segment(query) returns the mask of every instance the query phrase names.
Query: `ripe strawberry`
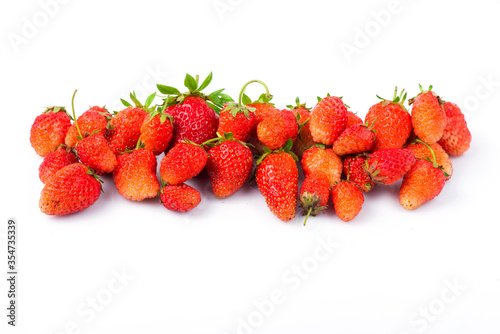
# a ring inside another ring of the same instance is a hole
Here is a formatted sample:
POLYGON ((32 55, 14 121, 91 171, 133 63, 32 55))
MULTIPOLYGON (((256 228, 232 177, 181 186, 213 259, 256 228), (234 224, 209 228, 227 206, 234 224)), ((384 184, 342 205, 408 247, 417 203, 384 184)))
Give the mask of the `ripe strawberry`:
POLYGON ((332 145, 337 137, 344 131, 347 125, 347 108, 339 97, 328 96, 319 101, 318 103, 313 109, 311 113, 310 124, 310 128, 313 139, 317 142, 327 145, 332 145))
POLYGON ((343 155, 361 153, 369 150, 373 147, 375 140, 375 134, 372 129, 373 123, 369 126, 363 125, 354 125, 348 128, 341 133, 337 138, 334 143, 332 148, 334 152, 338 155, 342 156, 343 155))
MULTIPOLYGON (((351 111, 347 111, 347 123, 346 128, 348 128, 354 125, 361 125, 363 124, 363 120, 353 112, 351 111)), ((368 122, 367 122, 367 124, 372 124, 368 122)))
POLYGON ((131 152, 127 152, 117 156, 117 165, 113 173, 113 177, 115 185, 119 193, 126 198, 135 201, 141 201, 147 198, 155 198, 160 190, 160 185, 156 176, 156 171, 157 163, 156 158, 152 151, 142 148, 137 148, 131 152))
POLYGON ((372 124, 374 121, 373 129, 376 135, 375 143, 373 148, 373 152, 381 149, 398 148, 402 148, 410 136, 412 129, 411 117, 404 105, 407 94, 402 90, 399 96, 397 94, 397 88, 396 86, 393 101, 376 96, 383 101, 371 106, 365 118, 365 124, 372 124))
POLYGON ((79 140, 79 135, 76 125, 77 122, 79 130, 83 136, 100 131, 104 134, 105 133, 107 124, 111 116, 107 110, 98 106, 94 106, 89 109, 76 119, 75 123, 72 124, 67 133, 65 139, 65 143, 69 148, 74 148, 79 140))
POLYGON ((417 141, 406 146, 406 148, 410 150, 414 154, 417 159, 436 160, 437 165, 439 165, 442 169, 445 174, 445 178, 446 180, 450 179, 453 173, 453 166, 448 154, 446 152, 438 143, 428 145, 418 139, 417 141))
POLYGON ((293 143, 290 139, 282 150, 275 152, 267 151, 257 162, 256 179, 259 190, 264 197, 269 208, 277 217, 283 221, 289 221, 294 218, 295 214, 298 188, 298 170, 293 156, 287 151, 292 147, 293 143))
POLYGON ((333 188, 331 196, 337 216, 342 220, 346 222, 351 220, 356 217, 362 208, 364 201, 364 197, 362 191, 353 183, 349 181, 342 181, 333 188))
POLYGON ((344 159, 343 164, 343 171, 346 176, 349 175, 349 180, 358 186, 362 192, 366 193, 373 189, 377 184, 371 180, 370 176, 366 173, 364 169, 365 163, 369 156, 364 154, 359 154, 354 156, 348 156, 344 159))
POLYGON ((364 166, 365 170, 370 176, 373 181, 384 184, 391 184, 402 178, 411 168, 415 162, 415 156, 409 149, 383 149, 377 151, 370 155, 364 166))
POLYGON ((322 174, 326 176, 330 183, 330 190, 336 183, 340 182, 342 171, 342 162, 340 157, 334 153, 331 148, 325 148, 321 145, 316 145, 305 151, 302 157, 301 163, 305 177, 311 174, 317 175, 322 174))
POLYGON ((204 149, 199 145, 189 142, 182 142, 175 145, 162 159, 160 167, 160 172, 162 180, 169 185, 173 185, 182 183, 198 175, 206 166, 208 157, 204 149))
POLYGON ((85 209, 96 202, 100 195, 101 191, 101 184, 92 172, 85 166, 79 163, 75 163, 66 166, 57 171, 47 182, 42 190, 39 205, 41 211, 48 215, 64 215, 77 212, 85 209))
POLYGON ((305 226, 309 215, 315 216, 325 210, 327 206, 330 193, 330 186, 328 178, 322 174, 309 174, 305 179, 300 189, 299 202, 304 210, 304 215, 307 215, 304 224, 305 226))
POLYGON ((405 209, 410 210, 416 209, 426 202, 431 200, 439 194, 443 188, 445 183, 445 177, 443 172, 435 163, 422 159, 417 159, 417 161, 408 173, 404 177, 400 190, 399 199, 400 203, 405 209))
POLYGON ((107 174, 113 172, 117 165, 117 159, 111 150, 107 141, 102 133, 98 132, 86 137, 79 141, 76 147, 79 159, 80 159, 81 163, 89 167, 99 175, 107 174))
POLYGON ((421 94, 420 92, 415 98, 409 100, 409 104, 412 105, 411 116, 413 128, 415 135, 428 144, 432 144, 438 141, 443 135, 447 120, 442 101, 432 90, 432 86, 429 87, 429 90, 424 91, 420 85, 421 94))
POLYGON ((299 98, 297 97, 295 107, 290 105, 286 107, 291 109, 299 125, 299 132, 297 138, 294 143, 292 150, 300 157, 302 157, 303 153, 309 148, 315 144, 310 131, 310 122, 309 124, 310 117, 310 113, 309 108, 306 108, 305 104, 300 104, 299 98))
POLYGON ((265 83, 259 80, 251 80, 244 85, 241 90, 239 96, 239 105, 245 105, 253 110, 255 114, 255 119, 256 125, 265 119, 268 115, 272 115, 278 111, 270 101, 272 100, 273 96, 271 95, 267 86, 265 83), (252 102, 252 101, 245 93, 246 87, 252 83, 259 83, 265 88, 266 92, 261 94, 257 100, 252 102))
POLYGON ((217 133, 221 135, 232 133, 235 140, 238 140, 244 142, 248 142, 251 134, 255 131, 256 125, 256 118, 254 109, 240 104, 232 103, 227 103, 220 113, 219 124, 217 133))
POLYGON ((172 211, 186 212, 198 206, 201 201, 201 196, 198 190, 187 185, 183 183, 176 185, 166 185, 162 190, 160 196, 161 201, 165 208, 172 211))
POLYGON ((173 136, 173 118, 166 113, 163 107, 158 110, 152 112, 145 118, 140 130, 140 139, 146 149, 151 150, 155 155, 159 155, 167 149, 173 136))
POLYGON ((77 159, 74 153, 63 145, 58 149, 47 154, 42 162, 39 167, 39 178, 45 185, 48 181, 57 171, 66 166, 77 162, 77 159))
POLYGON ((439 141, 440 144, 448 154, 455 155, 460 155, 467 151, 470 147, 471 139, 471 134, 467 126, 464 115, 456 104, 449 102, 444 103, 444 108, 447 118, 447 122, 442 137, 439 141))
POLYGON ((208 151, 207 170, 213 192, 216 197, 220 198, 224 198, 233 194, 241 188, 248 178, 251 172, 253 164, 253 158, 251 150, 241 142, 234 140, 231 135, 226 135, 225 139, 223 139, 208 151))
POLYGON ((42 114, 36 117, 30 131, 30 142, 36 153, 44 158, 49 153, 57 149, 64 141, 68 129, 71 125, 71 119, 64 107, 49 107, 42 114))
POLYGON ((195 80, 190 74, 186 75, 184 83, 189 91, 185 93, 181 93, 180 91, 173 87, 161 85, 157 85, 159 91, 167 96, 164 100, 167 106, 167 113, 174 117, 174 132, 170 147, 172 147, 184 140, 188 140, 196 144, 200 144, 206 141, 216 137, 219 120, 218 114, 225 103, 234 101, 228 95, 222 94, 223 88, 208 95, 206 95, 200 92, 209 85, 212 79, 212 72, 199 87, 198 84, 198 75, 195 80))
POLYGON ((298 135, 298 126, 296 118, 291 111, 287 109, 284 109, 269 115, 257 125, 257 137, 262 144, 272 150, 278 149, 284 146, 289 139, 295 140, 298 135))

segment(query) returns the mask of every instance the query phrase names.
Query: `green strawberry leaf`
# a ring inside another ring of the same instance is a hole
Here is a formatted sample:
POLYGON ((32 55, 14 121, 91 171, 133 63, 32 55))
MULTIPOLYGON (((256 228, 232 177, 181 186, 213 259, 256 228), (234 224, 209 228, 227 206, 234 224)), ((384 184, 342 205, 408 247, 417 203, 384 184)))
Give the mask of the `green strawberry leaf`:
POLYGON ((188 74, 186 74, 184 85, 188 88, 190 92, 194 92, 197 91, 198 84, 195 78, 188 74))
POLYGON ((154 100, 156 96, 156 93, 152 93, 146 100, 144 106, 147 110, 151 104, 154 100))
POLYGON ((168 95, 181 95, 180 91, 174 87, 157 84, 157 87, 159 91, 163 94, 168 95))
POLYGON ((201 91, 205 88, 211 83, 212 79, 212 71, 203 82, 203 83, 195 90, 199 92, 201 91))
POLYGON ((123 105, 127 107, 132 107, 132 105, 127 101, 123 99, 120 99, 123 105))
POLYGON ((247 105, 252 103, 252 100, 245 94, 243 94, 242 99, 242 103, 243 105, 247 105))

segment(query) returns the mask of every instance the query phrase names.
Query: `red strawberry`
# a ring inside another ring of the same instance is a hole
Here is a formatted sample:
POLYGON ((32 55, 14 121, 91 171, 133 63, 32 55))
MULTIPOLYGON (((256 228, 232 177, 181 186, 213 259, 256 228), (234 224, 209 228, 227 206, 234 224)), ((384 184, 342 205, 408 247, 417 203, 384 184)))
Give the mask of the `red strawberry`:
POLYGON ((216 197, 220 198, 224 198, 233 194, 241 188, 248 178, 251 172, 253 164, 253 158, 252 153, 249 148, 242 143, 235 140, 230 135, 226 135, 226 140, 223 139, 208 151, 207 170, 213 192, 216 197))
POLYGON ((152 151, 142 148, 138 148, 131 152, 127 152, 117 156, 117 166, 113 172, 113 177, 115 185, 119 193, 126 198, 135 201, 141 201, 147 198, 155 198, 160 190, 160 185, 156 176, 156 171, 157 163, 156 158, 152 151))
POLYGON ((342 173, 342 162, 340 157, 334 153, 331 148, 325 148, 321 145, 317 145, 312 147, 304 152, 301 162, 302 167, 305 177, 311 174, 317 175, 322 174, 326 176, 330 183, 330 190, 337 183, 340 181, 342 173))
POLYGON ((284 146, 289 139, 295 140, 298 134, 298 125, 295 117, 291 111, 287 109, 284 109, 269 115, 257 125, 257 135, 262 144, 272 150, 278 149, 284 146))
POLYGON ((411 117, 410 115, 404 106, 407 94, 402 90, 399 96, 397 94, 397 86, 395 89, 393 100, 387 100, 382 98, 377 95, 382 101, 372 106, 369 110, 365 118, 365 124, 372 124, 374 121, 373 129, 376 135, 375 143, 373 148, 373 152, 381 149, 396 148, 402 148, 410 136, 412 129, 411 117))
POLYGON ((343 164, 343 171, 346 176, 349 175, 349 180, 358 186, 362 192, 368 192, 373 189, 377 184, 371 180, 370 176, 366 173, 364 168, 366 160, 368 159, 368 156, 363 154, 359 154, 354 156, 348 156, 344 159, 343 164))
POLYGON ((443 171, 437 167, 437 164, 431 162, 423 159, 417 159, 417 161, 408 173, 404 177, 400 190, 399 199, 400 203, 405 209, 410 210, 416 209, 426 202, 431 200, 439 195, 445 184, 445 177, 443 171))
POLYGON ((259 80, 251 80, 244 85, 240 92, 239 97, 239 101, 240 105, 245 105, 253 110, 255 114, 256 125, 262 121, 270 115, 274 114, 278 111, 270 101, 272 100, 273 96, 271 95, 267 86, 265 83, 259 80), (265 88, 266 92, 261 94, 257 100, 252 102, 252 101, 245 93, 246 87, 252 83, 259 83, 265 88))
POLYGON ((140 137, 140 130, 145 118, 147 117, 147 112, 141 108, 137 107, 127 107, 113 116, 109 123, 110 128, 106 134, 106 139, 108 140, 110 148, 115 155, 120 154, 128 150, 135 148, 140 137))
POLYGON ((334 143, 332 148, 334 152, 338 155, 342 156, 343 155, 361 153, 369 150, 373 147, 375 140, 375 134, 372 130, 373 122, 371 126, 360 125, 354 125, 348 128, 341 133, 337 138, 334 143))
POLYGON ((310 130, 310 113, 309 108, 306 108, 305 104, 300 104, 299 98, 297 96, 296 102, 296 106, 294 107, 290 105, 286 107, 291 109, 299 125, 299 131, 298 136, 294 143, 293 147, 293 151, 300 157, 302 157, 303 153, 309 148, 315 144, 315 143, 310 130))
POLYGON ((304 214, 307 214, 304 224, 305 226, 309 215, 315 216, 325 210, 327 206, 330 193, 330 184, 328 179, 325 175, 321 174, 318 175, 314 174, 309 174, 305 179, 302 185, 300 190, 299 201, 301 205, 304 210, 304 214))
POLYGON ((98 132, 86 137, 78 142, 76 147, 79 159, 85 165, 94 170, 97 174, 101 175, 113 172, 117 165, 117 159, 111 150, 106 139, 102 133, 98 132))
MULTIPOLYGON (((293 156, 289 153, 285 151, 272 152, 266 149, 267 152, 259 159, 256 172, 256 179, 259 190, 264 197, 269 208, 277 217, 283 221, 289 221, 294 218, 295 214, 298 188, 298 170, 293 156)), ((289 150, 293 144, 291 140, 286 144, 284 149, 289 150)))
POLYGON ((166 111, 164 110, 155 111, 146 116, 140 130, 140 139, 146 149, 151 150, 155 155, 159 155, 167 149, 173 136, 173 118, 164 112, 166 111))
POLYGON ((453 166, 448 154, 446 152, 438 143, 428 145, 418 139, 417 141, 406 146, 406 148, 413 152, 413 153, 417 159, 423 159, 435 161, 442 169, 445 175, 446 180, 450 179, 453 173, 453 166))
POLYGON ((456 104, 449 102, 444 103, 444 108, 447 118, 446 126, 443 132, 443 135, 439 141, 440 144, 448 154, 455 155, 460 155, 467 151, 470 147, 471 139, 471 134, 467 126, 464 115, 456 104))
MULTIPOLYGON (((361 125, 363 124, 363 120, 353 112, 351 111, 347 111, 347 123, 346 128, 348 128, 354 125, 361 125)), ((366 124, 372 124, 370 123, 366 122, 368 123, 366 124)))
POLYGON ((160 169, 161 178, 166 184, 173 185, 182 183, 198 175, 206 166, 208 157, 204 149, 199 145, 189 142, 182 142, 175 145, 163 158, 161 162, 160 169))
POLYGON ((364 197, 362 191, 353 183, 349 181, 343 181, 337 184, 336 184, 332 191, 332 201, 334 205, 335 211, 338 217, 342 220, 346 222, 351 220, 357 216, 361 209, 364 202, 364 197))
POLYGON ((332 145, 337 137, 344 131, 347 125, 347 108, 339 97, 329 96, 322 99, 313 109, 311 113, 310 126, 311 133, 315 141, 327 145, 332 145))
POLYGON ((77 163, 66 166, 57 171, 48 181, 45 185, 41 193, 39 204, 41 211, 48 215, 64 215, 77 212, 85 209, 97 201, 101 192, 101 184, 88 168, 82 164, 77 163))
POLYGON ((65 139, 65 144, 69 147, 74 148, 79 140, 78 137, 79 135, 78 130, 84 137, 86 134, 90 134, 101 131, 104 134, 106 130, 107 123, 111 116, 107 110, 98 106, 94 106, 87 110, 80 116, 77 119, 71 126, 68 130, 65 139), (78 125, 79 131, 76 126, 77 123, 78 125))
POLYGON ((77 159, 75 155, 71 150, 67 149, 63 146, 62 146, 56 150, 51 152, 46 156, 42 162, 39 167, 39 178, 45 185, 48 181, 57 171, 66 166, 77 162, 77 159))
POLYGON ((161 201, 165 208, 172 211, 185 212, 190 210, 198 206, 201 201, 201 196, 199 191, 183 183, 176 185, 166 185, 162 190, 160 196, 161 201))
POLYGON ((254 109, 234 103, 227 103, 220 113, 219 125, 217 133, 221 135, 232 133, 235 140, 238 140, 244 142, 248 142, 251 134, 255 131, 256 125, 256 119, 254 109))
POLYGON ((409 149, 383 149, 377 151, 370 155, 370 158, 366 161, 365 170, 370 176, 373 181, 384 184, 391 184, 402 178, 411 168, 415 162, 415 156, 409 149))
POLYGON ((420 85, 421 94, 420 92, 415 98, 409 100, 409 104, 412 105, 411 116, 413 128, 415 135, 428 144, 432 144, 438 141, 443 135, 446 124, 447 123, 446 114, 443 108, 443 102, 432 90, 432 86, 429 87, 429 90, 424 91, 420 85))
POLYGON ((71 120, 64 107, 49 107, 42 114, 36 117, 30 131, 30 142, 36 153, 44 158, 49 153, 57 149, 64 141, 68 129, 71 125, 71 120))

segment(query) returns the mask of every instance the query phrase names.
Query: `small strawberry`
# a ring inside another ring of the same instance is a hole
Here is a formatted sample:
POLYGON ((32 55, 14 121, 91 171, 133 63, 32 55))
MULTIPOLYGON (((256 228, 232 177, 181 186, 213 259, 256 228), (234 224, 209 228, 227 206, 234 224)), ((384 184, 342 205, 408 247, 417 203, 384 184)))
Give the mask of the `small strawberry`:
POLYGON ((156 175, 157 160, 152 151, 142 148, 137 148, 131 152, 127 152, 117 156, 117 166, 113 172, 113 177, 115 185, 119 193, 126 198, 135 201, 141 201, 147 198, 153 198, 157 196, 160 190, 160 185, 156 175))
POLYGON ((67 132, 71 124, 71 119, 64 107, 49 107, 42 114, 36 117, 30 131, 30 142, 36 153, 44 158, 49 153, 57 149, 64 141, 67 132))
POLYGON ((251 134, 255 131, 256 125, 255 109, 247 107, 247 106, 230 102, 224 106, 220 113, 219 125, 217 133, 221 135, 232 133, 235 140, 238 140, 244 142, 248 142, 251 134))
POLYGON ((151 150, 156 156, 166 151, 173 136, 173 118, 165 112, 165 105, 152 112, 145 118, 140 130, 140 139, 146 149, 151 150))
POLYGON ((369 156, 364 154, 360 154, 353 156, 348 156, 344 159, 343 164, 343 171, 346 176, 349 175, 349 180, 354 183, 359 187, 361 191, 365 193, 371 191, 376 185, 376 183, 372 181, 369 175, 365 171, 364 167, 367 160, 369 156))
POLYGON ((69 149, 68 150, 63 144, 60 148, 47 154, 42 162, 39 167, 39 178, 45 185, 51 177, 59 170, 66 166, 77 162, 77 159, 74 153, 69 149))
POLYGON ((471 134, 467 126, 464 115, 456 104, 449 102, 444 103, 444 108, 447 118, 446 126, 443 132, 443 135, 439 141, 440 144, 448 154, 455 155, 460 155, 467 151, 470 147, 471 139, 471 134))
POLYGON ((369 159, 366 162, 364 167, 366 172, 370 175, 371 179, 376 182, 389 185, 401 179, 411 168, 415 162, 415 156, 409 149, 383 149, 377 151, 370 155, 369 159))
POLYGON ((402 148, 409 138, 412 131, 412 124, 411 117, 404 105, 407 94, 402 90, 399 96, 397 94, 397 88, 396 86, 392 101, 376 96, 383 101, 371 106, 365 118, 365 124, 371 124, 374 122, 373 128, 376 134, 375 145, 374 143, 373 151, 392 148, 402 148))
POLYGON ((290 138, 293 142, 298 135, 298 126, 296 118, 291 111, 287 109, 284 109, 269 115, 257 125, 257 137, 262 144, 272 150, 276 150, 284 146, 290 138))
POLYGON ((191 142, 180 142, 173 147, 162 159, 160 167, 160 172, 162 180, 168 185, 173 185, 182 183, 198 175, 206 166, 208 157, 206 152, 201 146, 191 142))
POLYGON ((331 148, 326 148, 322 145, 316 145, 305 151, 302 157, 301 161, 302 169, 306 178, 309 174, 317 175, 322 174, 326 176, 330 183, 330 190, 336 183, 340 182, 342 171, 342 162, 340 157, 334 153, 331 148))
POLYGON ((317 142, 326 145, 332 145, 337 137, 344 131, 347 125, 347 109, 346 107, 340 98, 332 96, 327 96, 319 101, 317 105, 313 109, 311 113, 310 124, 310 128, 313 139, 317 142))
POLYGON ((97 132, 84 138, 77 143, 76 148, 80 161, 94 171, 99 175, 107 174, 113 172, 117 165, 117 159, 111 150, 107 141, 101 132, 97 132))
POLYGON ((364 197, 362 192, 353 182, 347 181, 343 181, 336 184, 332 191, 331 195, 335 210, 336 213, 339 218, 344 221, 347 222, 351 220, 357 216, 362 208, 364 201, 364 197))
POLYGON ((224 198, 230 196, 240 189, 247 180, 252 170, 253 164, 253 158, 251 150, 243 143, 234 139, 231 134, 226 134, 219 142, 208 151, 207 170, 212 190, 215 196, 219 198, 224 198))
POLYGON ((453 168, 452 163, 446 151, 437 143, 429 145, 417 139, 416 142, 410 144, 405 147, 408 149, 414 154, 417 159, 424 159, 428 160, 435 159, 436 163, 440 166, 445 174, 445 178, 446 180, 450 179, 453 173, 453 168), (432 157, 434 153, 434 158, 432 157))
POLYGON ((40 210, 47 215, 64 215, 74 213, 85 209, 96 202, 100 195, 101 191, 101 184, 93 173, 85 166, 79 163, 75 163, 66 166, 57 171, 46 183, 41 193, 39 204, 40 210))
POLYGON ((289 151, 294 143, 290 139, 283 149, 273 152, 267 148, 263 156, 257 162, 256 179, 259 190, 264 197, 269 208, 277 217, 283 221, 289 221, 294 218, 295 214, 298 188, 298 171, 294 157, 289 151))
POLYGON ((309 174, 305 179, 301 187, 299 197, 299 202, 304 210, 304 215, 307 215, 304 221, 304 225, 306 225, 307 220, 310 215, 315 216, 325 210, 327 206, 330 193, 330 184, 328 179, 325 175, 321 174, 318 175, 314 174, 309 174))
POLYGON ((79 140, 79 131, 82 135, 94 133, 100 131, 104 134, 105 133, 108 121, 111 119, 111 116, 107 110, 98 106, 94 106, 87 110, 82 115, 78 117, 68 130, 65 139, 65 143, 69 148, 74 148, 79 140), (79 129, 77 129, 76 124, 78 124, 79 129))
POLYGON ((301 104, 299 99, 297 96, 296 102, 296 106, 291 105, 287 106, 293 113, 299 125, 299 132, 297 138, 294 142, 292 150, 300 157, 302 157, 303 153, 309 148, 315 144, 314 140, 310 131, 310 126, 309 122, 310 118, 310 112, 308 107, 307 109, 305 104, 301 104))
MULTIPOLYGON (((348 128, 354 125, 361 125, 363 124, 363 120, 353 112, 351 111, 347 111, 347 123, 346 128, 348 128)), ((366 124, 372 124, 370 123, 366 122, 368 123, 366 124)))
POLYGON ((244 85, 240 92, 239 100, 241 105, 245 105, 249 108, 252 108, 255 114, 255 119, 256 125, 262 121, 268 116, 278 112, 278 111, 271 102, 270 102, 274 96, 270 94, 269 89, 265 83, 259 80, 251 80, 244 85), (261 94, 257 100, 252 102, 252 101, 245 93, 246 87, 252 83, 258 83, 262 85, 267 92, 261 94))
POLYGON ((349 154, 353 154, 360 153, 371 150, 374 144, 375 140, 375 134, 372 129, 373 123, 369 126, 365 125, 354 125, 350 127, 345 130, 338 136, 333 145, 332 148, 335 153, 340 156, 349 154))
POLYGON ((198 190, 187 185, 183 183, 176 185, 167 185, 161 190, 160 197, 161 201, 165 208, 172 211, 186 212, 198 206, 201 201, 201 196, 198 190))
POLYGON ((443 135, 446 124, 447 123, 446 114, 443 108, 443 102, 432 90, 432 86, 429 87, 429 90, 424 91, 421 85, 419 85, 421 92, 416 97, 409 100, 409 104, 412 105, 411 114, 411 118, 414 132, 420 139, 428 144, 432 144, 440 140, 443 135))

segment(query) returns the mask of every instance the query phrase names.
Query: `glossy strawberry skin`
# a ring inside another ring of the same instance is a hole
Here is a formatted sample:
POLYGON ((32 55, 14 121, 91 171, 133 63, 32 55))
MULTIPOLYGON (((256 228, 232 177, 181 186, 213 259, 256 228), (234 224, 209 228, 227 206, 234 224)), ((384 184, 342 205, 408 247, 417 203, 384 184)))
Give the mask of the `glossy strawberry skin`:
POLYGON ((80 161, 94 171, 99 175, 107 174, 113 172, 117 165, 117 159, 109 147, 109 145, 102 133, 98 132, 86 137, 77 143, 76 147, 80 161))
MULTIPOLYGON (((429 145, 433 151, 436 158, 436 163, 443 168, 443 172, 446 174, 445 177, 446 180, 450 179, 453 173, 453 168, 452 163, 447 152, 437 143, 429 145)), ((418 143, 412 143, 406 146, 406 149, 410 149, 417 159, 423 159, 433 161, 433 157, 430 149, 424 144, 416 142, 418 143)))
POLYGON ((157 156, 164 152, 168 147, 173 136, 173 127, 172 123, 169 118, 162 119, 162 115, 158 114, 153 117, 146 116, 140 129, 140 139, 143 144, 144 142, 144 149, 145 148, 151 151, 157 156))
POLYGON ((39 167, 39 178, 45 185, 51 177, 59 170, 66 166, 77 162, 78 161, 74 153, 70 151, 65 148, 60 148, 56 150, 51 152, 46 156, 42 162, 39 167))
POLYGON ((322 174, 326 176, 330 183, 330 188, 340 181, 342 173, 342 161, 340 157, 334 153, 331 148, 326 148, 326 149, 314 146, 304 152, 301 161, 302 168, 306 178, 310 174, 315 174, 317 175, 322 174))
POLYGON ((187 185, 183 183, 176 185, 168 185, 163 188, 161 192, 160 197, 161 201, 165 208, 172 211, 182 212, 186 212, 193 209, 198 206, 201 201, 201 196, 198 190, 187 185))
POLYGON ((439 141, 439 143, 448 154, 459 156, 465 152, 470 148, 471 138, 471 134, 469 130, 464 116, 459 107, 455 104, 447 101, 444 105, 444 109, 447 117, 447 122, 444 130, 443 135, 439 141))
POLYGON ((265 146, 272 150, 276 150, 284 146, 289 139, 295 140, 298 134, 298 124, 292 112, 287 109, 283 109, 269 115, 257 125, 257 135, 260 142, 265 146))
POLYGON ((408 210, 413 210, 419 207, 439 195, 443 188, 445 183, 445 177, 442 170, 433 166, 433 163, 423 159, 418 159, 410 171, 405 175, 400 189, 399 200, 401 205, 408 210))
POLYGON ((327 145, 332 145, 337 137, 344 131, 347 125, 347 110, 341 99, 337 97, 325 97, 315 106, 311 112, 310 125, 311 133, 315 141, 327 145))
POLYGON ((157 163, 155 155, 149 150, 141 148, 135 150, 130 153, 125 153, 117 156, 117 166, 113 172, 113 178, 118 192, 125 198, 135 201, 141 201, 147 198, 153 198, 157 196, 160 190, 160 185, 156 175, 156 171, 157 163))
POLYGON ((438 97, 431 91, 422 93, 417 96, 412 103, 411 116, 413 129, 416 136, 428 144, 432 144, 438 141, 443 135, 447 120, 445 112, 438 97))
POLYGON ((331 196, 337 216, 343 221, 347 222, 353 219, 358 215, 361 210, 362 206, 364 202, 364 197, 362 192, 354 183, 347 181, 342 181, 333 188, 331 196))
POLYGON ((44 157, 51 152, 57 149, 62 144, 63 144, 68 130, 71 125, 71 120, 65 111, 54 112, 50 111, 47 111, 36 117, 30 131, 30 142, 36 153, 41 156, 44 157))
POLYGON ((256 119, 255 118, 256 124, 257 124, 264 120, 266 118, 270 115, 277 113, 279 110, 269 103, 253 103, 247 105, 248 107, 255 108, 255 111, 254 111, 256 119))
POLYGON ((379 150, 370 155, 370 157, 365 165, 365 171, 369 174, 373 181, 388 185, 398 181, 411 169, 416 160, 414 155, 409 149, 382 149, 384 150, 379 150))
POLYGON ((207 170, 212 190, 215 196, 219 198, 224 198, 230 196, 240 189, 247 180, 251 172, 253 164, 253 158, 251 150, 247 147, 238 142, 231 140, 228 140, 216 145, 208 151, 207 170))
POLYGON ((295 214, 298 189, 298 170, 294 160, 289 153, 283 152, 281 153, 271 153, 257 166, 256 177, 258 187, 261 193, 264 197, 269 208, 277 217, 283 221, 289 221, 294 218, 295 214))
POLYGON ((128 107, 119 112, 110 120, 109 125, 110 128, 107 132, 105 136, 109 143, 109 147, 115 155, 121 154, 127 150, 131 150, 135 148, 140 137, 140 130, 145 118, 147 117, 147 112, 141 108, 135 107, 128 107))
POLYGON ((160 172, 162 180, 169 185, 174 185, 182 183, 198 175, 206 166, 208 157, 204 149, 197 145, 181 142, 174 146, 162 159, 160 167, 160 172))
POLYGON ((217 132, 221 135, 232 133, 235 140, 239 140, 243 142, 248 142, 251 134, 255 132, 256 126, 256 117, 254 112, 248 112, 248 117, 242 112, 237 112, 235 116, 225 108, 221 110, 219 117, 219 123, 217 132))
POLYGON ((372 128, 375 132, 376 136, 373 151, 392 148, 402 148, 409 138, 413 128, 410 115, 401 105, 387 101, 383 101, 372 106, 369 110, 365 118, 365 124, 369 125, 373 124, 372 128))
POLYGON ((332 147, 333 150, 336 154, 341 156, 351 154, 361 153, 372 149, 375 141, 375 133, 363 125, 353 125, 345 130, 337 138, 334 143, 332 147))
POLYGON ((371 191, 377 184, 371 180, 370 176, 366 173, 364 167, 366 161, 369 157, 362 154, 353 156, 348 156, 344 159, 343 164, 343 171, 345 176, 349 175, 349 181, 350 181, 357 185, 360 190, 365 193, 371 191))
POLYGON ((77 143, 80 139, 76 138, 79 137, 78 128, 84 138, 87 134, 89 135, 96 132, 106 133, 106 128, 108 121, 111 117, 109 113, 106 109, 96 106, 92 107, 77 118, 78 130, 75 123, 72 124, 67 133, 65 139, 65 144, 71 148, 75 148, 77 143))
POLYGON ((87 208, 96 202, 99 197, 101 192, 101 184, 92 175, 88 174, 88 168, 82 164, 77 163, 66 166, 56 172, 48 181, 45 185, 41 193, 39 204, 41 211, 48 215, 65 215, 78 212, 87 208))

